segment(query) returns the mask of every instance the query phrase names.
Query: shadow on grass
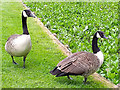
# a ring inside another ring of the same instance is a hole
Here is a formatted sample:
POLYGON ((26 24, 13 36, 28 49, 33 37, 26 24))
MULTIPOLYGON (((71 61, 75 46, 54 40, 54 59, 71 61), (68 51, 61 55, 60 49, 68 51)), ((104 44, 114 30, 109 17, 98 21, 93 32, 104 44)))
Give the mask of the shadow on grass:
MULTIPOLYGON (((66 76, 64 77, 58 77, 55 79, 54 80, 63 85, 68 85, 66 86, 70 87, 74 88, 72 87, 83 88, 92 88, 97 86, 97 88, 101 87, 100 84, 100 83, 93 81, 92 77, 90 76, 89 76, 87 81, 84 85, 83 80, 84 80, 83 76, 78 76, 80 75, 76 76, 70 76, 74 79, 73 80, 69 80, 66 76)), ((103 85, 102 87, 104 87, 103 85)))
POLYGON ((73 76, 73 80, 68 79, 66 75, 65 77, 56 77, 56 79, 55 80, 61 84, 72 85, 81 86, 79 85, 84 85, 83 80, 83 78, 79 76, 77 77, 81 79, 77 79, 76 76, 73 76))

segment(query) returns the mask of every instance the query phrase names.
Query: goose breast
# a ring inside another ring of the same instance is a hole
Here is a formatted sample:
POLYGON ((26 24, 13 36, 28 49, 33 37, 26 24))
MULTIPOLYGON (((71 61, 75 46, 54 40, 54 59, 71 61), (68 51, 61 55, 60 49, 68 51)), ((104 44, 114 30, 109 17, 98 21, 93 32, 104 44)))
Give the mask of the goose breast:
POLYGON ((19 56, 17 57, 22 56, 26 56, 29 52, 31 48, 32 44, 31 46, 31 40, 30 35, 26 35, 22 34, 24 35, 13 35, 9 38, 8 39, 7 43, 6 41, 5 49, 10 55, 15 56, 19 56))

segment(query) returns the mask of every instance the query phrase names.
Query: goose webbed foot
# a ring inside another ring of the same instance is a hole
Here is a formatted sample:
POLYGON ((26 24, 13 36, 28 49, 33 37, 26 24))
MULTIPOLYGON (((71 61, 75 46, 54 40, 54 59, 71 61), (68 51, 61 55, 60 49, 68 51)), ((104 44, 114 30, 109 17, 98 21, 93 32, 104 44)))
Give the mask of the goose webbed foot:
POLYGON ((13 64, 16 64, 17 66, 17 64, 14 60, 13 56, 11 56, 12 58, 13 64))
POLYGON ((14 64, 16 64, 17 66, 18 62, 17 64, 14 60, 13 63, 14 64))
POLYGON ((67 75, 68 79, 73 80, 70 76, 69 78, 69 75, 67 75))
POLYGON ((25 67, 26 66, 23 66, 23 70, 25 67))

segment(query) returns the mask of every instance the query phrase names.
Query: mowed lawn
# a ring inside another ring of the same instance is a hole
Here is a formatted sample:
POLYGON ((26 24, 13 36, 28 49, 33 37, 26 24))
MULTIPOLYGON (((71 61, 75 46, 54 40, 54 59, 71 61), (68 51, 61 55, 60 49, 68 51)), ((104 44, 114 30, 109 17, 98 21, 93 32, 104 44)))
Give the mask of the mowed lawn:
MULTIPOLYGON (((2 45, 0 45, 0 83, 0 88, 2 88, 2 45)), ((0 8, 0 38, 2 38, 2 18, 1 15, 2 17, 2 12, 0 8)), ((2 5, 0 2, 0 7, 1 9, 2 5)), ((2 43, 1 39, 0 41, 0 44, 2 43)))
POLYGON ((23 31, 22 30, 21 15, 22 11, 24 8, 21 2, 13 2, 9 3, 5 2, 3 3, 2 4, 2 88, 100 88, 109 87, 96 80, 93 80, 93 77, 88 77, 89 84, 83 84, 83 79, 85 79, 81 76, 70 76, 74 79, 72 80, 68 80, 67 77, 62 77, 56 78, 56 77, 51 75, 49 72, 51 70, 57 65, 57 63, 66 57, 58 47, 57 45, 53 43, 52 39, 50 39, 50 38, 38 24, 35 20, 34 18, 29 18, 27 19, 28 23, 28 29, 31 36, 32 46, 32 48, 26 59, 26 67, 25 69, 21 68, 23 67, 23 58, 21 57, 16 57, 14 58, 18 65, 14 65, 12 62, 12 60, 9 54, 6 52, 4 47, 8 37, 12 35, 13 34, 22 34, 23 31))

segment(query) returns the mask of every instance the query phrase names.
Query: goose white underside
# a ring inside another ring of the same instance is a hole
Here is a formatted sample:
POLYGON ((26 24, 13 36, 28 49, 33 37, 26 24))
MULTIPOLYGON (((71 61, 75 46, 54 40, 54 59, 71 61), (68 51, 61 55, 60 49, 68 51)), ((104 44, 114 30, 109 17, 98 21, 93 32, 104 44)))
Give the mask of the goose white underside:
POLYGON ((98 58, 100 62, 99 68, 103 63, 104 59, 103 53, 100 51, 95 54, 93 55, 96 55, 98 58))
POLYGON ((5 49, 10 55, 14 56, 18 56, 18 57, 22 56, 26 56, 29 52, 31 49, 31 45, 32 47, 31 42, 30 35, 22 35, 20 36, 19 36, 16 38, 12 40, 9 40, 6 42, 5 49))

